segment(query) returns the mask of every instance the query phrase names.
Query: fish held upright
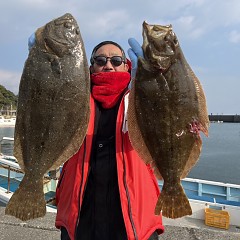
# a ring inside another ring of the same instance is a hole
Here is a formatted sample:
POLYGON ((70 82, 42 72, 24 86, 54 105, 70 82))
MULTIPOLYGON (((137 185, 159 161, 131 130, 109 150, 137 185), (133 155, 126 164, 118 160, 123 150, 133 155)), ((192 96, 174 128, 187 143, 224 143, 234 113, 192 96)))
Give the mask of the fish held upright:
POLYGON ((128 121, 129 136, 133 146, 145 162, 151 164, 155 172, 156 177, 163 178, 164 182, 162 190, 155 209, 155 214, 159 214, 162 210, 162 215, 171 218, 178 218, 183 216, 192 214, 191 207, 179 180, 186 176, 198 160, 201 152, 202 142, 200 135, 201 130, 207 137, 209 124, 206 101, 203 89, 198 79, 187 62, 181 49, 177 38, 175 34, 172 30, 172 26, 150 25, 145 22, 143 24, 143 46, 144 58, 139 57, 136 78, 133 82, 129 98, 128 121))
POLYGON ((77 152, 85 137, 88 125, 90 111, 89 107, 90 85, 89 70, 84 45, 77 22, 71 14, 68 13, 60 17, 51 21, 36 31, 36 42, 30 51, 23 70, 19 88, 19 94, 15 132, 14 155, 17 159, 21 168, 25 172, 24 177, 15 193, 14 193, 6 207, 5 213, 16 217, 22 220, 27 220, 44 216, 46 212, 46 205, 43 190, 43 175, 50 170, 57 168, 74 154, 77 152))

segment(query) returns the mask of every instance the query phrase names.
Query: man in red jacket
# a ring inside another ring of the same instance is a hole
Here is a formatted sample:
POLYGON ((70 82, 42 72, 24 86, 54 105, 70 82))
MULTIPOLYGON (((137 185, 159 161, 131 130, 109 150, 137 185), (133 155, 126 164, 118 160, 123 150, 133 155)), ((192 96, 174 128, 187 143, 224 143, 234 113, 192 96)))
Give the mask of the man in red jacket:
MULTIPOLYGON (((61 229, 61 239, 97 240, 157 240, 159 234, 163 233, 162 217, 154 215, 154 210, 160 191, 155 177, 151 168, 142 161, 130 143, 126 123, 126 117, 130 78, 131 64, 127 59, 123 50, 117 43, 110 41, 103 41, 93 49, 90 61, 91 81, 90 119, 86 137, 79 151, 64 164, 56 193, 57 212, 56 221, 56 227, 61 229)), ((141 46, 135 40, 131 38, 129 55, 132 62, 132 77, 137 66, 137 56, 143 55, 141 46)))

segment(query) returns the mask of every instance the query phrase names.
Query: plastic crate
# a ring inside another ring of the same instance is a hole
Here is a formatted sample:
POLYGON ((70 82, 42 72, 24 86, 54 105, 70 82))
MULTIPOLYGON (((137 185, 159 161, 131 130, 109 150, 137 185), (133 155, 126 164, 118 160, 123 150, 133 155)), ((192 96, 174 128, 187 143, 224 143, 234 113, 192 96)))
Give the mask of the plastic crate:
POLYGON ((209 226, 220 228, 227 229, 229 228, 230 216, 228 212, 223 210, 217 210, 209 208, 205 208, 205 223, 208 227, 209 226))

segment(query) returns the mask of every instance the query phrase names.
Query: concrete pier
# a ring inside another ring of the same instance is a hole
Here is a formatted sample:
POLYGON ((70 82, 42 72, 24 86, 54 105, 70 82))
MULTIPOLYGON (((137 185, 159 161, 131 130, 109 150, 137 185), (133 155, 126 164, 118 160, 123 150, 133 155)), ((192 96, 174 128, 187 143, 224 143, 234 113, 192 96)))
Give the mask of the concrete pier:
POLYGON ((209 115, 209 120, 212 122, 221 122, 236 123, 240 123, 240 115, 236 114, 236 115, 211 115, 213 114, 209 115))
MULTIPOLYGON (((53 213, 47 213, 45 217, 32 220, 31 221, 23 222, 19 220, 14 217, 5 215, 4 210, 5 212, 5 207, 0 207, 0 240, 60 240, 60 231, 55 228, 54 224, 56 215, 53 213)), ((240 227, 232 226, 227 230, 216 228, 206 226, 202 220, 197 220, 189 217, 186 217, 174 220, 172 219, 163 218, 163 222, 165 226, 165 233, 159 236, 159 240, 215 240, 240 240, 240 227)))

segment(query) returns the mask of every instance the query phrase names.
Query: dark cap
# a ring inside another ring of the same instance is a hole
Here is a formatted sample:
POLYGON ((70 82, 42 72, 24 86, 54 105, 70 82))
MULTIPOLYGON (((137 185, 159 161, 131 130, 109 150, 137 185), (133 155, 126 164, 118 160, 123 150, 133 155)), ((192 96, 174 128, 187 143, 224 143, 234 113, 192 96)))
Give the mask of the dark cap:
POLYGON ((122 52, 123 58, 125 62, 126 60, 126 56, 124 51, 120 45, 115 42, 111 41, 102 41, 104 42, 101 42, 97 45, 95 46, 92 52, 90 60, 91 65, 95 64, 94 63, 94 59, 93 59, 96 52, 99 48, 105 45, 110 44, 117 46, 122 52))

